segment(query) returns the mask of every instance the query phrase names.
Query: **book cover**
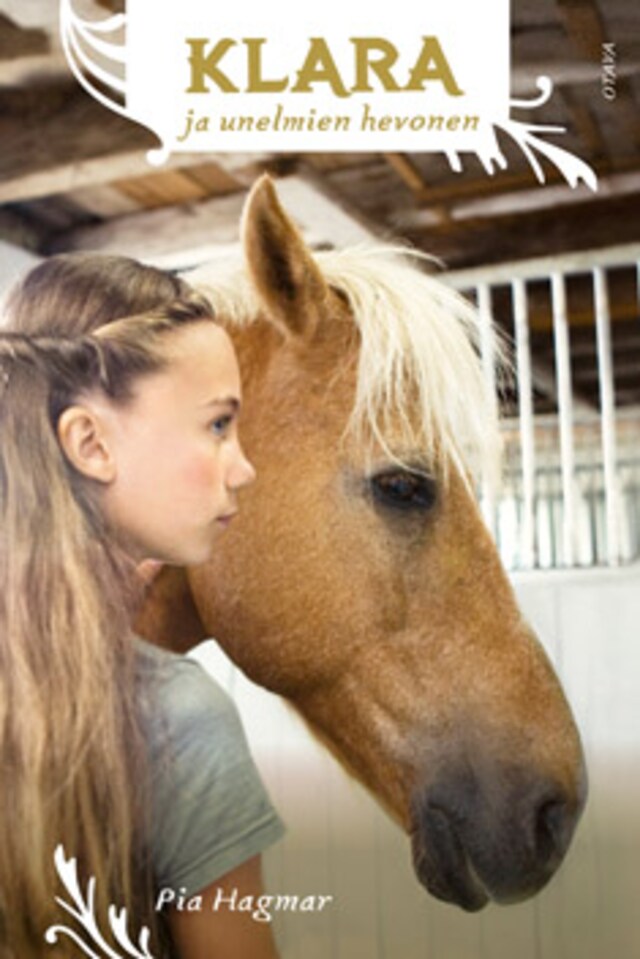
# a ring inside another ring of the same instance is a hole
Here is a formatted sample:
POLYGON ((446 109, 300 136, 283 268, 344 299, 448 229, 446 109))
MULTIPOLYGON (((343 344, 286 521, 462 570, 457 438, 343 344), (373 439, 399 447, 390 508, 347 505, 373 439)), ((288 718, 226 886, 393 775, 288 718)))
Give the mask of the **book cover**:
MULTIPOLYGON (((300 5, 287 0, 217 7, 202 0, 0 0, 0 296, 39 262, 67 253, 127 256, 201 288, 234 334, 246 396, 241 431, 259 480, 241 496, 241 516, 206 569, 165 570, 153 581, 140 628, 147 638, 198 659, 235 700, 262 778, 288 829, 285 838, 265 851, 264 899, 231 890, 223 906, 273 930, 282 959, 541 957, 545 959, 631 959, 640 947, 635 872, 638 851, 637 618, 640 495, 639 156, 640 15, 631 0, 494 0, 490 3, 300 5), (571 843, 586 789, 570 715, 515 612, 519 603, 563 683, 585 750, 591 795, 571 843), (493 415, 502 416, 503 478, 498 492, 490 484, 493 415), (451 484, 441 463, 475 474, 471 486, 451 484), (511 370, 494 368, 504 340, 511 370), (476 307, 471 321, 457 293, 476 307)), ((75 850, 58 848, 55 867, 74 917, 60 904, 58 932, 42 936, 42 954, 158 957, 134 915, 96 918, 75 850)), ((195 892, 177 884, 155 889, 157 906, 185 915, 212 907, 195 892)), ((0 755, 3 780, 11 776, 10 760, 0 755)))

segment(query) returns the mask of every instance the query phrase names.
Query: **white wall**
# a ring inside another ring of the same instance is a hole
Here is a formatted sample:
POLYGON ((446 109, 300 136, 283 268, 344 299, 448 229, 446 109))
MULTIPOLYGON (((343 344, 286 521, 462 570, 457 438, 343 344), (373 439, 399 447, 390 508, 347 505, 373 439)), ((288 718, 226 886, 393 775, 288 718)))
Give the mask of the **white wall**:
POLYGON ((28 251, 0 239, 0 303, 3 296, 16 280, 32 266, 39 262, 40 258, 28 251))
POLYGON ((230 667, 213 644, 202 646, 200 655, 232 692, 242 712, 249 738, 269 789, 288 826, 288 837, 266 855, 269 890, 293 894, 333 894, 336 902, 324 912, 280 916, 276 926, 284 959, 635 959, 640 950, 640 568, 625 571, 528 574, 517 578, 516 587, 524 608, 543 639, 565 684, 585 741, 591 780, 590 801, 567 861, 548 888, 527 904, 504 908, 492 906, 472 917, 425 896, 411 872, 408 842, 358 786, 348 781, 332 759, 313 742, 297 718, 276 698, 255 687, 230 667))

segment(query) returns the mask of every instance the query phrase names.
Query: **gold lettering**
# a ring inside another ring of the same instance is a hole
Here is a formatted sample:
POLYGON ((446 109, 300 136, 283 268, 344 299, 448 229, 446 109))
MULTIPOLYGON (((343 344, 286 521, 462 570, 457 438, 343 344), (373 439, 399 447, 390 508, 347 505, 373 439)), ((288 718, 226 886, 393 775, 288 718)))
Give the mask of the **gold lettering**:
POLYGON ((200 38, 191 38, 186 41, 190 48, 189 62, 191 66, 191 84, 185 92, 192 93, 206 93, 210 91, 205 82, 205 77, 214 82, 224 93, 238 93, 238 89, 218 67, 218 63, 231 47, 236 46, 236 42, 230 39, 220 40, 205 57, 205 48, 209 40, 200 38))
POLYGON ((302 67, 297 73, 298 79, 291 89, 292 92, 312 92, 310 85, 323 82, 328 83, 337 97, 348 97, 348 92, 343 83, 334 60, 324 38, 311 38, 308 52, 302 67))
POLYGON ((350 38, 355 47, 355 85, 351 88, 351 92, 371 92, 373 88, 369 81, 370 72, 375 74, 386 91, 397 91, 401 89, 391 73, 391 69, 398 59, 398 52, 394 44, 383 38, 378 37, 374 38, 350 38), (372 56, 376 52, 381 53, 379 57, 372 56))
POLYGON ((409 81, 403 89, 407 91, 423 91, 425 82, 438 80, 442 82, 448 94, 452 96, 459 96, 463 94, 454 77, 437 37, 423 37, 423 47, 409 77, 409 81))
POLYGON ((288 77, 277 80, 272 80, 264 79, 262 75, 262 45, 267 42, 265 38, 249 38, 243 40, 248 49, 248 79, 247 92, 254 93, 280 92, 286 89, 288 84, 288 77))
MULTIPOLYGON (((346 98, 352 93, 372 92, 377 84, 387 92, 410 91, 424 92, 427 82, 440 82, 450 96, 462 96, 463 92, 456 80, 437 36, 424 36, 418 56, 410 72, 405 87, 399 84, 393 73, 399 58, 399 52, 393 43, 383 37, 351 37, 354 50, 354 86, 347 88, 326 40, 321 37, 310 38, 305 58, 300 69, 296 71, 296 80, 290 91, 296 93, 311 93, 317 84, 327 84, 335 97, 346 98)), ((190 83, 186 93, 208 93, 215 87, 226 93, 239 93, 240 88, 221 67, 221 61, 231 49, 238 46, 239 41, 225 38, 214 41, 201 38, 190 38, 185 41, 189 47, 190 83)), ((274 93, 286 91, 289 86, 289 76, 273 77, 265 76, 263 58, 266 38, 251 37, 241 40, 246 48, 246 85, 243 89, 248 93, 274 93)))

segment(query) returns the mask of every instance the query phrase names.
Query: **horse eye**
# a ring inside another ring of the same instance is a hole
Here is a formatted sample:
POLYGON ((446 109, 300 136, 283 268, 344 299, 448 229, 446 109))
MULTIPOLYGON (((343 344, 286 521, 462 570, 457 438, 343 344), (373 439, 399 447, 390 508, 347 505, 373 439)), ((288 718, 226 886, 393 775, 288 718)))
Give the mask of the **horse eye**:
POLYGON ((428 511, 434 506, 436 499, 436 481, 423 473, 419 473, 397 469, 380 473, 372 477, 370 481, 371 489, 375 499, 384 506, 402 510, 415 510, 428 511))

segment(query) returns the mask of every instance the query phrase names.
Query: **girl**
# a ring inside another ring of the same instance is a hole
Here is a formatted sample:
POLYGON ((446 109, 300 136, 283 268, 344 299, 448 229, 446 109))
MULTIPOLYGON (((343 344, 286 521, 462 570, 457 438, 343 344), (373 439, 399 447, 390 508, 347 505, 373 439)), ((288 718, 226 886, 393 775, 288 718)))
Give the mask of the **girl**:
MULTIPOLYGON (((226 699, 197 665, 131 639, 133 568, 145 558, 182 564, 206 561, 221 530, 235 515, 237 492, 254 477, 236 438, 241 389, 234 351, 225 333, 211 322, 208 304, 179 286, 180 299, 170 306, 101 327, 92 335, 50 337, 13 332, 0 335, 0 755, 4 812, 0 824, 0 935, 5 957, 78 956, 77 947, 59 934, 57 952, 43 943, 45 929, 62 921, 53 895, 64 895, 53 869, 53 851, 59 843, 78 861, 82 879, 97 877, 98 925, 105 931, 106 903, 127 906, 135 927, 154 924, 154 900, 158 888, 202 895, 202 909, 194 913, 174 912, 167 918, 173 946, 163 946, 158 929, 153 956, 173 953, 183 959, 241 956, 270 959, 276 954, 268 926, 235 911, 212 911, 210 901, 219 888, 254 895, 261 891, 258 853, 280 835, 281 827, 261 786, 234 713, 226 699)), ((20 315, 20 293, 13 296, 13 320, 20 315)))

